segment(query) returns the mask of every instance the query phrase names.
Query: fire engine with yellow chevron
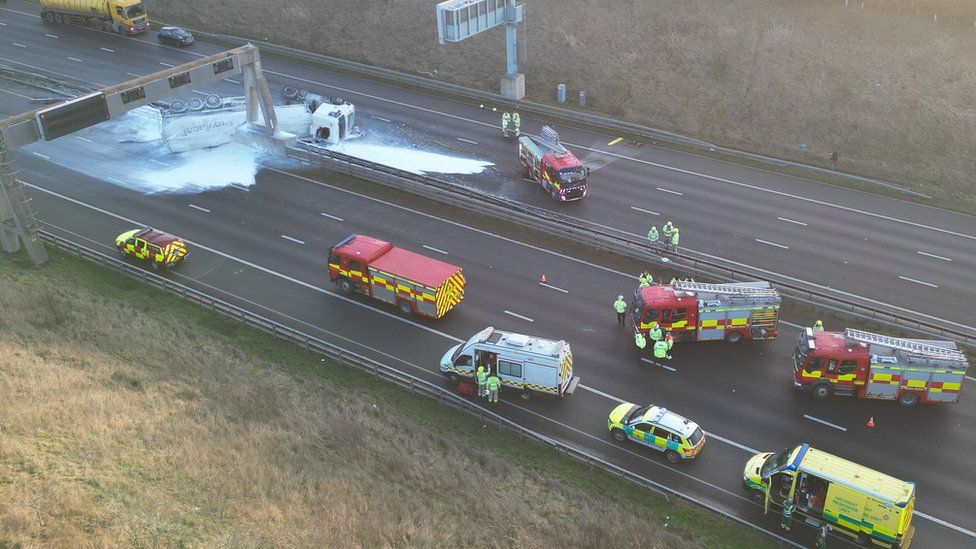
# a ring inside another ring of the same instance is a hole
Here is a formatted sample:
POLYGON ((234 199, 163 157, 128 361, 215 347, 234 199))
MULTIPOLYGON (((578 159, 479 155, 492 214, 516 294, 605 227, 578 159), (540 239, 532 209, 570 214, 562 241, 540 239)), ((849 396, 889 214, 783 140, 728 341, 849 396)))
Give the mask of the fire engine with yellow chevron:
POLYGON ((439 318, 455 307, 464 298, 465 277, 459 267, 394 246, 389 242, 363 235, 353 234, 330 247, 328 259, 328 279, 344 293, 359 293, 396 306, 405 314, 415 314, 426 317, 439 318))
POLYGON ((743 340, 767 340, 776 338, 781 295, 765 281, 716 284, 689 281, 675 280, 671 284, 643 285, 636 289, 631 310, 634 329, 647 335, 655 323, 664 331, 670 331, 676 342, 691 341, 727 341, 733 344, 743 340))

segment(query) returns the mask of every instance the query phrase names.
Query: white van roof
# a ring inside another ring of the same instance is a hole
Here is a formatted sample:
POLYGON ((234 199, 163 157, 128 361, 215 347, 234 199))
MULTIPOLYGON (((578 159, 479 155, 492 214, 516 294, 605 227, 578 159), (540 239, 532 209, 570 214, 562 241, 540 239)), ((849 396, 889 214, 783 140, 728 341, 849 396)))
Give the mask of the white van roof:
POLYGON ((478 342, 491 344, 512 349, 518 351, 545 356, 559 357, 565 352, 569 350, 569 345, 563 340, 554 340, 503 331, 489 327, 478 334, 478 342))

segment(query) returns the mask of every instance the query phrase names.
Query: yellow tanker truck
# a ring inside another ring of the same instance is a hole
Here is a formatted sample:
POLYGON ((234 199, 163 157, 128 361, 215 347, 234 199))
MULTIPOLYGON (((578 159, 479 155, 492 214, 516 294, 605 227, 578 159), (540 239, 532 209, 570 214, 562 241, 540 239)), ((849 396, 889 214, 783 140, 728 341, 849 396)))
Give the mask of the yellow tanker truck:
POLYGON ((42 20, 49 23, 59 23, 83 25, 108 32, 112 32, 124 35, 134 35, 143 32, 149 28, 149 18, 140 0, 40 0, 42 20))

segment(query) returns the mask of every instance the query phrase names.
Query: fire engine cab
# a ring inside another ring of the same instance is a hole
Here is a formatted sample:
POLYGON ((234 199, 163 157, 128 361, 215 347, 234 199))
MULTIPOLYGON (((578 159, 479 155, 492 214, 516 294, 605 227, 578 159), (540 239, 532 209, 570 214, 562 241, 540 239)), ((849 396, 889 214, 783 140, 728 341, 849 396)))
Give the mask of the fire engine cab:
POLYGON ((577 157, 560 143, 558 133, 549 126, 543 126, 539 136, 522 135, 519 140, 519 158, 526 176, 542 186, 550 195, 552 199, 562 202, 579 200, 587 195, 587 177, 590 171, 580 163, 577 157))
POLYGON ((655 321, 662 330, 670 330, 675 342, 725 340, 731 343, 736 343, 744 339, 764 340, 776 338, 781 296, 765 281, 722 284, 714 284, 675 280, 669 285, 650 285, 636 288, 632 312, 633 328, 647 334, 655 321))
POLYGON ((969 365, 966 357, 952 341, 921 340, 892 337, 848 328, 843 332, 815 332, 809 327, 801 335, 794 353, 794 387, 798 390, 811 392, 816 398, 825 398, 832 394, 854 396, 873 399, 895 400, 906 407, 921 402, 956 403, 969 365))

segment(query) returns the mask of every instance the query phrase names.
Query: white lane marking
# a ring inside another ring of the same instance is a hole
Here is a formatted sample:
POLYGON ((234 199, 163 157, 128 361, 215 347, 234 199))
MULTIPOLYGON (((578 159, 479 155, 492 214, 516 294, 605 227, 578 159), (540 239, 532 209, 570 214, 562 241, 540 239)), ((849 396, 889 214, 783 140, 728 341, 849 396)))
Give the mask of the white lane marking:
POLYGON ((344 220, 345 219, 335 216, 325 213, 320 213, 320 215, 337 221, 343 222, 344 220))
POLYGON ((138 78, 142 76, 143 75, 135 74, 136 73, 127 72, 126 74, 130 76, 136 77, 138 78))
POLYGON ((205 213, 209 213, 212 211, 211 210, 198 206, 194 204, 188 204, 188 206, 194 209, 201 211, 205 213))
POLYGON ((240 84, 242 83, 236 80, 231 79, 227 78, 229 79, 225 79, 225 81, 235 84, 240 84))
POLYGON ((457 140, 467 143, 475 145, 479 144, 478 143, 474 141, 458 137, 457 140))
POLYGON ((657 187, 657 190, 668 193, 673 194, 680 196, 683 196, 683 193, 665 188, 657 187))
POLYGON ((641 357, 641 361, 652 365, 657 366, 672 372, 678 371, 674 368, 647 358, 641 357))
POLYGON ((603 392, 591 387, 585 385, 581 383, 578 387, 604 397, 608 399, 622 404, 627 402, 607 393, 603 392))
POLYGON ((50 159, 50 156, 36 152, 31 153, 34 155, 45 159, 48 160, 50 159))
POLYGON ((300 244, 304 245, 305 243, 304 241, 285 235, 280 235, 281 238, 300 244))
POLYGON ((553 286, 547 283, 544 283, 540 282, 539 284, 545 287, 564 293, 569 294, 568 290, 553 286))
POLYGON ((210 94, 210 93, 197 90, 191 90, 192 92, 200 95, 209 96, 210 94))
POLYGON ((784 245, 764 240, 760 239, 755 239, 755 241, 764 244, 776 247, 783 249, 789 249, 789 246, 784 245))
POLYGON ((60 38, 57 35, 49 34, 46 33, 45 36, 56 39, 60 38))
MULTIPOLYGON (((201 249, 257 270, 347 303, 404 323, 419 329, 442 337, 456 343, 464 343, 468 339, 462 339, 413 321, 399 315, 373 307, 367 304, 340 294, 328 291, 316 285, 306 282, 210 247, 200 242, 183 238, 185 242, 201 249)), ((36 190, 128 223, 138 227, 148 226, 147 224, 109 211, 67 196, 21 180, 27 186, 36 190)))
POLYGON ((917 251, 917 253, 921 255, 938 259, 949 262, 952 262, 952 259, 947 257, 936 255, 921 251, 917 251))
POLYGON ((777 219, 786 222, 799 225, 802 226, 808 226, 808 224, 803 222, 790 219, 781 217, 777 217, 777 219))
POLYGON ((100 47, 100 50, 105 51, 110 53, 114 53, 116 51, 110 48, 100 47))
POLYGON ((534 322, 534 320, 530 318, 507 310, 505 310, 504 313, 512 316, 518 318, 531 322, 534 322))
MULTIPOLYGON (((613 157, 632 161, 655 167, 745 188, 760 192, 782 196, 810 203, 860 214, 875 218, 922 228, 973 240, 976 240, 976 236, 930 226, 859 209, 830 203, 825 201, 809 198, 728 179, 657 163, 624 155, 591 148, 569 142, 563 142, 563 144, 613 157)), ((479 121, 452 114, 417 106, 362 92, 292 75, 264 69, 264 72, 292 80, 300 81, 341 91, 347 94, 353 94, 375 100, 466 122, 472 124, 495 128, 496 124, 479 121)))
POLYGON ((12 44, 17 47, 26 48, 28 47, 26 45, 14 42, 12 44))
POLYGON ((922 513, 916 509, 914 513, 916 515, 946 527, 971 537, 976 538, 976 532, 969 530, 929 515, 922 513))
POLYGON ((0 26, 7 26, 7 24, 2 22, 0 22, 0 26))
POLYGON ((631 209, 634 210, 644 213, 645 213, 657 216, 661 214, 660 213, 633 206, 631 206, 631 209))
POLYGON ((170 64, 163 62, 159 62, 160 65, 165 66, 171 68, 175 67, 175 65, 170 64))
POLYGON ((972 381, 976 382, 976 377, 969 376, 965 376, 965 378, 971 381, 972 381))
POLYGON ((68 56, 67 55, 67 59, 77 62, 81 63, 84 62, 80 59, 68 56))
POLYGON ((745 451, 751 454, 756 454, 761 453, 757 450, 742 444, 726 438, 720 436, 712 432, 705 431, 706 435, 719 441, 723 442, 727 444, 745 451))
POLYGON ((837 425, 815 417, 811 416, 807 414, 804 414, 803 417, 810 420, 833 428, 841 431, 846 433, 847 428, 837 425))
POLYGON ((429 250, 446 255, 449 255, 448 252, 429 246, 425 244, 422 247, 429 250))
MULTIPOLYGON (((184 238, 185 241, 201 249, 306 288, 332 297, 353 305, 410 325, 426 332, 438 335, 456 343, 464 343, 465 340, 415 322, 390 312, 375 308, 348 297, 331 292, 314 285, 207 246, 199 242, 184 238)), ((22 181, 27 186, 58 198, 120 220, 136 226, 146 226, 146 224, 120 215, 59 193, 22 181)), ((975 538, 976 533, 922 513, 916 508, 915 513, 922 517, 975 538)), ((751 501, 737 494, 680 471, 672 469, 676 473, 742 500, 751 501)), ((758 452, 748 447, 718 436, 713 433, 706 433, 712 437, 754 454, 758 452)), ((620 447, 605 440, 567 425, 563 426, 587 437, 615 447, 620 447)), ((626 401, 582 385, 580 387, 619 403, 626 401)), ((662 466, 659 460, 654 460, 630 450, 622 449, 634 456, 662 466)), ((513 404, 513 406, 554 423, 555 420, 513 404)), ((594 267, 626 276, 631 276, 593 264, 589 264, 594 267)), ((491 234, 481 230, 471 229, 486 234, 491 234)), ((521 244, 514 240, 510 242, 521 244)), ((581 260, 576 261, 587 264, 581 260)))
POLYGON ((25 99, 29 99, 29 100, 33 99, 32 97, 14 92, 8 90, 0 89, 0 91, 19 97, 25 99))
POLYGON ((76 136, 78 135, 72 137, 76 138, 76 139, 84 141, 88 143, 93 143, 94 141, 90 139, 80 136, 76 136))
POLYGON ((912 282, 930 287, 935 288, 939 288, 936 284, 900 275, 899 276, 900 279, 912 282))
POLYGON ((149 161, 159 165, 165 166, 168 164, 165 164, 165 163, 155 159, 149 159, 149 161))
POLYGON ((375 116, 374 114, 373 118, 376 119, 380 120, 387 123, 391 123, 391 120, 379 116, 375 116))

